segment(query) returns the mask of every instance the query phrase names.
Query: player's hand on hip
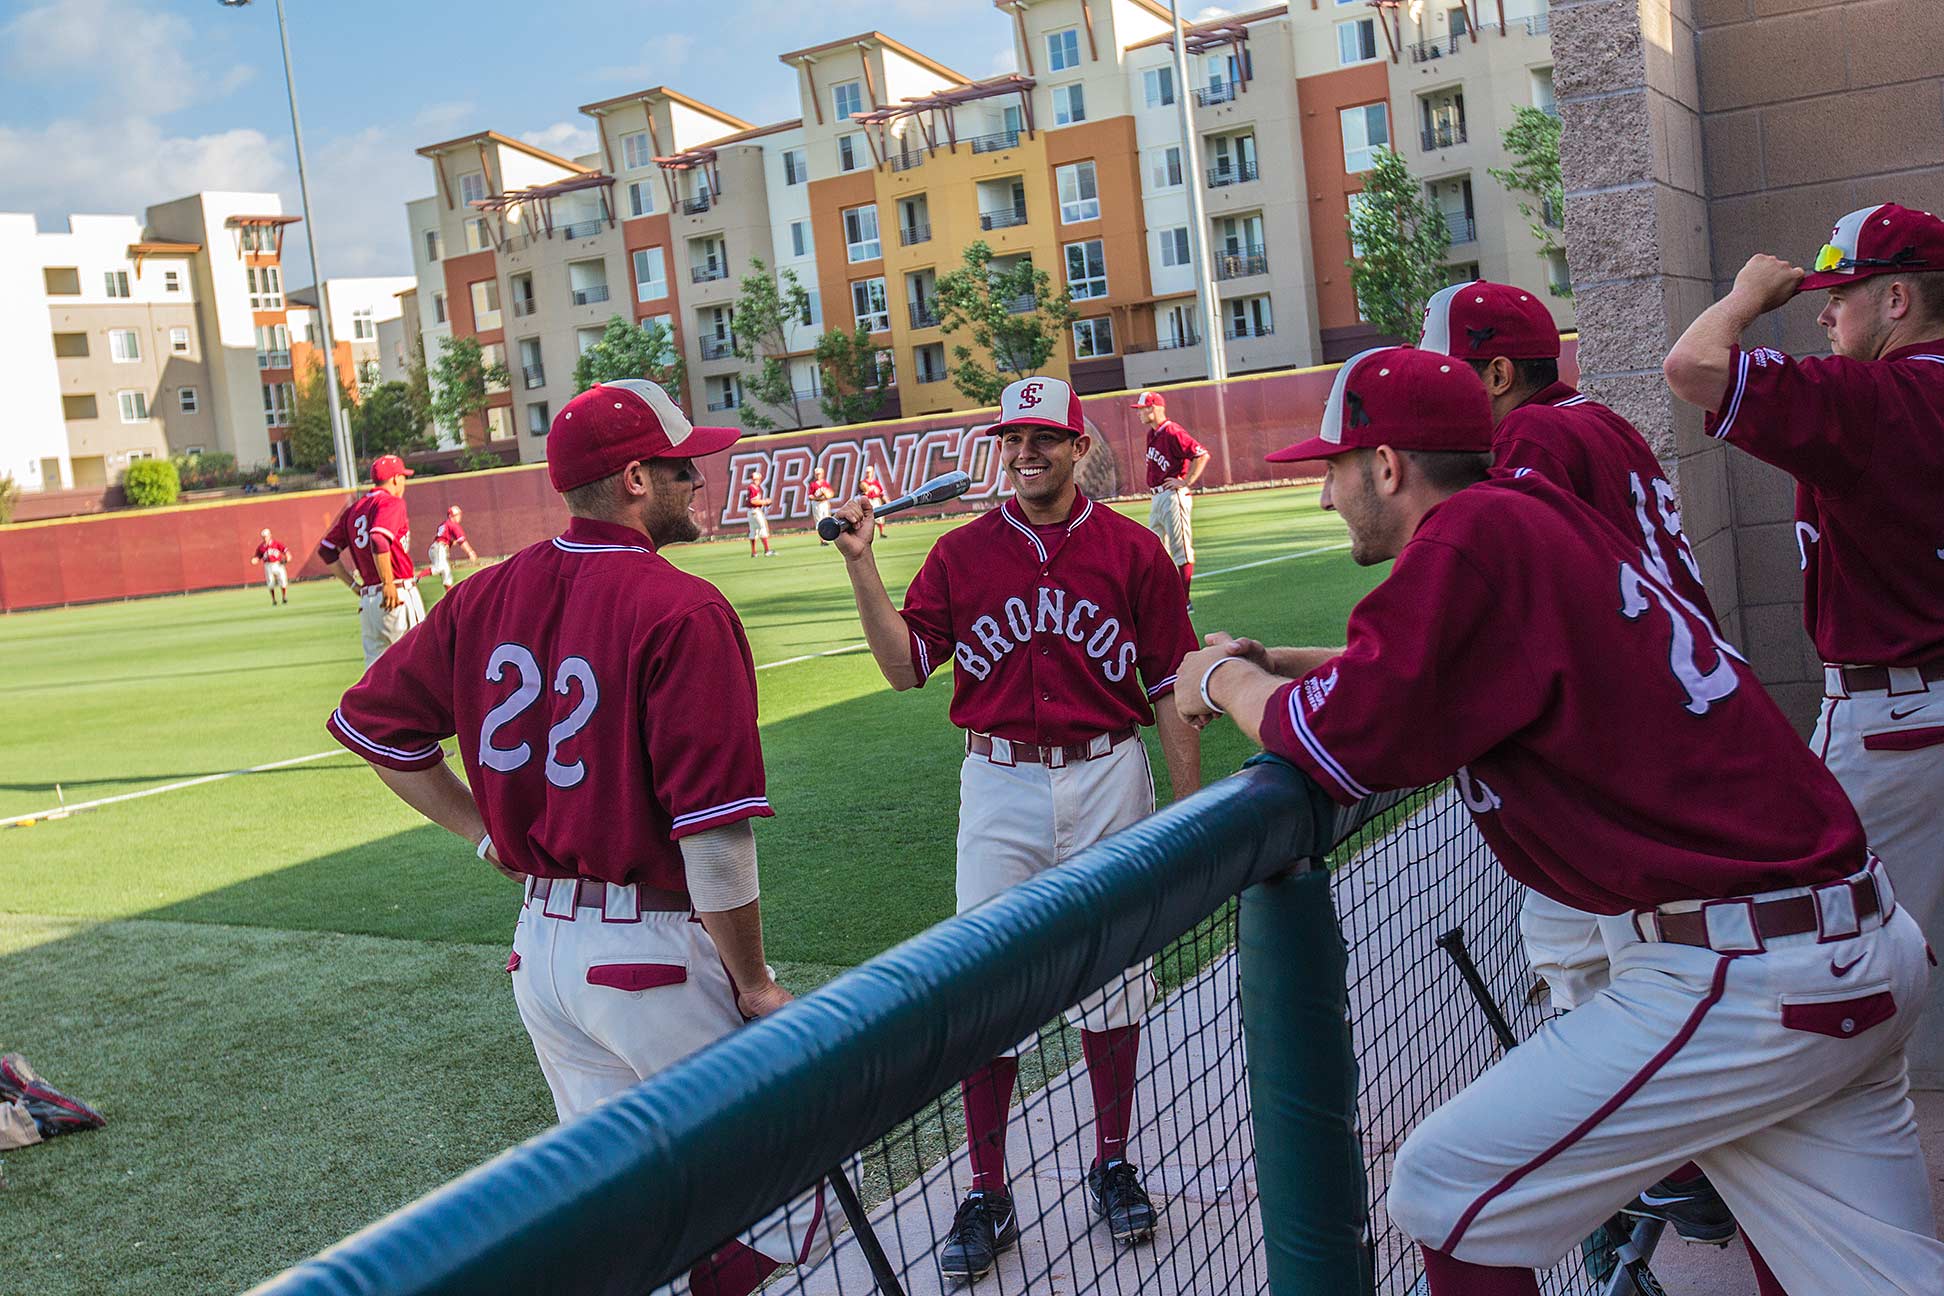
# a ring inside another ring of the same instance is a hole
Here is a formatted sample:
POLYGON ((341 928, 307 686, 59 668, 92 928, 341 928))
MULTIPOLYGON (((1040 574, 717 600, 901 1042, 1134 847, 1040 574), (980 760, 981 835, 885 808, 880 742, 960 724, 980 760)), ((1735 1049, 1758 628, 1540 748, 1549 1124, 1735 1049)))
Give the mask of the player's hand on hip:
POLYGON ((1791 300, 1806 272, 1786 260, 1767 254, 1756 254, 1750 258, 1736 276, 1733 292, 1764 313, 1780 308, 1791 300))
POLYGON ((874 538, 873 522, 875 514, 870 498, 858 495, 849 502, 832 510, 831 517, 846 527, 833 542, 839 553, 848 561, 863 557, 869 550, 874 538))
POLYGON ((794 996, 771 978, 762 985, 738 990, 737 999, 738 1008, 745 1019, 752 1020, 772 1014, 793 1000, 794 996))
POLYGON ((508 879, 524 885, 529 875, 520 872, 503 863, 500 858, 495 844, 489 844, 484 857, 495 869, 508 879))
POLYGON ((385 611, 395 610, 401 604, 402 598, 397 584, 384 587, 382 594, 382 601, 385 611))
POLYGON ((1184 489, 1184 483, 1179 476, 1171 476, 1164 479, 1156 489, 1162 491, 1184 489))

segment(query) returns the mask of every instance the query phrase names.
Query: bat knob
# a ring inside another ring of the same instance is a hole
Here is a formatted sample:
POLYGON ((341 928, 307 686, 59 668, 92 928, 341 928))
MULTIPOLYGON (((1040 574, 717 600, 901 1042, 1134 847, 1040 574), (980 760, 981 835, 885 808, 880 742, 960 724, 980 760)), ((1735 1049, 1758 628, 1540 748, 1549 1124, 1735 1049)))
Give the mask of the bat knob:
POLYGON ((820 539, 827 542, 833 541, 846 529, 843 523, 833 517, 825 517, 819 521, 817 530, 820 539))

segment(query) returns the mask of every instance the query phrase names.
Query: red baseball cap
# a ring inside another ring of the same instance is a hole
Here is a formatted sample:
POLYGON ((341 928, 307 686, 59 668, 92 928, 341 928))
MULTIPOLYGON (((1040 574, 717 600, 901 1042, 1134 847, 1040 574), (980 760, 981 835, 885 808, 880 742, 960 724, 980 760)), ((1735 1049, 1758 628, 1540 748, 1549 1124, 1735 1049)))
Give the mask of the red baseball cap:
POLYGON ((1461 359, 1487 361, 1500 357, 1516 360, 1558 358, 1562 352, 1560 333, 1547 307, 1531 293, 1517 287, 1482 280, 1450 286, 1433 295, 1427 306, 1420 348, 1461 359))
POLYGON ((1289 462, 1332 457, 1353 450, 1387 445, 1400 450, 1468 452, 1489 452, 1492 448, 1493 422, 1490 399, 1479 377, 1466 365, 1432 351, 1403 347, 1368 349, 1342 365, 1329 397, 1319 435, 1266 455, 1268 462, 1289 462))
POLYGON ((643 379, 624 379, 595 385, 571 399, 553 420, 548 439, 549 480, 556 491, 563 493, 618 472, 631 462, 654 458, 694 458, 716 453, 731 446, 742 435, 739 428, 694 426, 659 384, 643 379))
POLYGON ((1085 434, 1085 423, 1079 398, 1068 382, 1050 377, 1030 377, 1008 385, 1002 394, 1000 420, 983 428, 985 433, 998 434, 1013 426, 1036 426, 1068 431, 1078 436, 1085 434))
POLYGON ((1129 408, 1137 409, 1146 408, 1166 408, 1166 400, 1160 393, 1150 390, 1141 392, 1129 408))
POLYGON ((409 477, 415 475, 414 470, 406 466, 402 458, 394 454, 387 454, 379 457, 372 462, 370 473, 373 484, 380 484, 397 477, 409 477))
POLYGON ((1881 274, 1944 270, 1944 221, 1930 214, 1893 204, 1884 204, 1849 212, 1836 223, 1829 240, 1819 252, 1812 271, 1798 285, 1797 292, 1829 289, 1881 274))

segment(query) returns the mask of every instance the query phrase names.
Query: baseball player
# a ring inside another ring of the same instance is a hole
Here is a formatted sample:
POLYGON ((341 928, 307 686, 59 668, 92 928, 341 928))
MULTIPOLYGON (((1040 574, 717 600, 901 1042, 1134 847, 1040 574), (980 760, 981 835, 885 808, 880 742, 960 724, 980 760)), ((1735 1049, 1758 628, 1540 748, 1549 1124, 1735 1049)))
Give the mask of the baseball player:
POLYGON ((1552 1265, 1632 1196, 1690 1158, 1704 1167, 1773 1271, 1766 1290, 1872 1296, 1944 1291, 1944 1246, 1936 1241, 1901 1051, 1929 972, 1922 932, 1902 909, 1840 786, 1799 741, 1742 657, 1642 559, 1641 543, 1541 475, 1492 474, 1490 397, 1465 365, 1428 351, 1389 347, 1361 354, 1340 370, 1318 436, 1270 456, 1276 461, 1327 459, 1322 504, 1342 514, 1360 565, 1396 560, 1389 576, 1353 610, 1344 649, 1276 649, 1218 634, 1179 667, 1177 708, 1197 722, 1226 711, 1250 737, 1300 766, 1340 803, 1450 777, 1494 854, 1510 875, 1566 905, 1600 914, 1613 974, 1602 993, 1542 1029, 1420 1125, 1400 1148, 1386 1205, 1390 1218, 1420 1243, 1433 1296, 1537 1294, 1533 1268, 1552 1265))
POLYGON ((1148 430, 1145 460, 1152 499, 1148 527, 1163 541, 1179 571, 1185 596, 1191 591, 1194 560, 1190 492, 1208 465, 1209 453, 1180 424, 1167 418, 1165 397, 1154 391, 1143 391, 1130 408, 1136 409, 1148 430))
MULTIPOLYGON (((1163 547, 1147 530, 1078 493, 1074 467, 1091 449, 1078 399, 1063 380, 1034 376, 1004 389, 1001 420, 990 427, 1014 498, 939 538, 908 589, 902 614, 891 602, 873 556, 874 501, 865 493, 835 512, 851 529, 839 537, 867 641, 894 690, 918 688, 948 658, 954 664, 953 723, 966 731, 957 850, 957 905, 961 913, 1153 812, 1155 791, 1139 728, 1157 723, 1175 794, 1183 797, 1199 787, 1199 739, 1169 701, 1177 661, 1195 646, 1176 575, 1163 547)), ((1151 1237, 1156 1215, 1127 1149, 1142 1021, 1158 990, 1144 966, 1067 1011, 1079 1028, 1096 1110, 1096 1158, 1086 1177, 1093 1207, 1119 1242, 1151 1237)), ((981 1277, 1019 1236, 1004 1172, 1005 1129, 1018 1063, 1015 1049, 964 1080, 963 1093, 973 1181, 938 1256, 942 1275, 955 1280, 981 1277)))
MULTIPOLYGON (((752 657, 738 617, 715 587, 674 567, 659 551, 700 536, 691 508, 704 481, 696 460, 729 447, 737 429, 693 426, 657 384, 635 378, 594 386, 565 405, 549 431, 549 473, 572 518, 566 531, 470 578, 344 696, 327 727, 339 742, 371 763, 389 789, 525 886, 510 962, 515 1000, 563 1121, 791 1000, 765 965, 752 818, 768 816, 752 657), (466 782, 447 769, 440 741, 457 734, 466 782)), ((781 1263, 801 1263, 827 1242, 819 1192, 753 1229, 754 1249, 732 1242, 690 1276, 694 1291, 729 1296, 751 1292, 781 1263)))
POLYGON ((403 499, 405 479, 416 474, 396 455, 381 455, 371 467, 372 490, 345 508, 320 541, 317 553, 360 598, 362 640, 367 667, 411 628, 424 620, 425 614, 409 552, 409 520, 403 499), (348 555, 355 575, 339 561, 348 555))
POLYGON ((30 1146, 64 1134, 100 1128, 106 1125, 105 1119, 89 1105, 49 1085, 19 1053, 0 1055, 0 1150, 30 1146))
POLYGON ((758 556, 757 544, 760 539, 763 557, 775 556, 769 541, 769 528, 766 511, 770 501, 765 492, 761 469, 751 468, 744 485, 745 503, 751 559, 758 556))
MULTIPOLYGON (((836 492, 821 468, 815 468, 806 485, 808 494, 810 519, 813 531, 831 512, 831 504, 836 492)), ((820 545, 830 543, 819 538, 820 545)))
MULTIPOLYGON (((1700 570, 1682 528, 1674 490, 1642 435, 1624 417, 1559 381, 1560 334, 1546 305, 1523 289, 1482 280, 1448 287, 1430 298, 1420 347, 1465 361, 1481 379, 1492 402, 1494 466, 1517 476, 1537 473, 1583 500, 1623 534, 1638 538, 1642 558, 1657 579, 1718 629, 1719 623, 1702 585, 1700 570)), ((1596 915, 1560 904, 1541 891, 1526 888, 1522 898, 1519 926, 1529 960, 1550 986, 1554 1004, 1567 1010, 1594 997, 1607 984, 1611 970, 1596 915)), ((1735 1220, 1697 1168, 1690 1164, 1644 1192, 1626 1210, 1667 1220, 1687 1241, 1725 1245, 1736 1235, 1735 1220)))
MULTIPOLYGON (((1944 222, 1931 214, 1884 203, 1844 215, 1808 274, 1778 258, 1758 254, 1742 268, 1730 293, 1694 321, 1664 365, 1674 394, 1709 411, 1708 432, 1796 477, 1795 533, 1804 580, 1804 624, 1824 664, 1825 695, 1811 744, 1848 793, 1909 908, 1935 947, 1944 948, 1944 599, 1944 222), (1795 359, 1767 347, 1743 348, 1738 339, 1759 317, 1806 291, 1828 291, 1818 322, 1826 331, 1833 357, 1795 359)), ((1938 983, 1910 1051, 1913 1079, 1928 1088, 1944 1084, 1944 982, 1938 983)))
POLYGON ((265 582, 272 606, 278 605, 281 590, 283 605, 288 603, 288 583, 287 568, 290 552, 287 546, 273 538, 272 531, 267 527, 260 530, 260 541, 251 560, 252 565, 261 565, 264 569, 265 582))
POLYGON ((450 558, 453 547, 463 548, 468 561, 476 563, 479 559, 463 530, 461 506, 455 504, 449 507, 446 518, 435 531, 434 539, 428 547, 428 565, 430 573, 439 576, 445 589, 450 590, 454 583, 450 558))
MULTIPOLYGON (((880 506, 890 498, 885 487, 878 477, 875 466, 867 465, 863 468, 859 488, 860 494, 870 502, 873 508, 880 506)), ((876 530, 876 536, 882 538, 886 533, 886 525, 879 521, 874 523, 876 530)), ((989 425, 984 431, 991 431, 989 425)))

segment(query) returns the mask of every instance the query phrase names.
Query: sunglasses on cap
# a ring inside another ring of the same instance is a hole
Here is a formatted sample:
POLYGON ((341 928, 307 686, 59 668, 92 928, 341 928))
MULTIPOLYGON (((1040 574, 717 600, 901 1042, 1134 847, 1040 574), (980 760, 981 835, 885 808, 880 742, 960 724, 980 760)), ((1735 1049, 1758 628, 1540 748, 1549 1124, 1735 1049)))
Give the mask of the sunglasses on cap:
POLYGON ((1929 263, 1917 256, 1915 247, 1907 247, 1890 258, 1858 258, 1849 256, 1845 250, 1833 244, 1824 244, 1813 265, 1817 272, 1845 271, 1863 268, 1927 268, 1929 263))

